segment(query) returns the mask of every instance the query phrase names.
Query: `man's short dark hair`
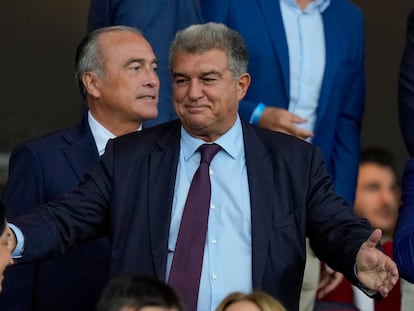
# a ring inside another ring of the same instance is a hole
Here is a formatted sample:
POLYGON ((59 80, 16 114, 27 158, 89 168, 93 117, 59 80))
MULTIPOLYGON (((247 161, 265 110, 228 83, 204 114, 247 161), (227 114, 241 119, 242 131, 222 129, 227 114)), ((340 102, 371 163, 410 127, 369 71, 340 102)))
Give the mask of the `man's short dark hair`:
POLYGON ((394 162, 394 158, 391 152, 385 148, 380 146, 370 146, 362 149, 360 155, 360 165, 368 163, 373 163, 381 166, 390 168, 394 173, 397 180, 399 175, 396 167, 394 162))
POLYGON ((111 280, 105 288, 97 305, 97 311, 119 311, 124 307, 134 308, 135 310, 139 310, 144 307, 151 306, 155 307, 174 308, 178 310, 182 310, 181 306, 175 293, 168 285, 161 281, 150 277, 145 277, 121 276, 111 280))

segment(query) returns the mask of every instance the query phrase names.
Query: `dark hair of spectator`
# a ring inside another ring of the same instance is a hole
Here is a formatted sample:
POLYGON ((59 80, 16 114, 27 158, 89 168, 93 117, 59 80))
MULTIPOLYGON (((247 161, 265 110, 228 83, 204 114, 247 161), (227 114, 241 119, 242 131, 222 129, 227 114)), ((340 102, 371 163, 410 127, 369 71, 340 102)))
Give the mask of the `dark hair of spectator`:
POLYGON ((124 307, 134 308, 135 310, 139 310, 144 307, 152 306, 154 307, 175 308, 178 310, 182 310, 177 297, 173 290, 165 283, 156 279, 148 277, 141 277, 121 276, 110 281, 102 293, 101 297, 97 305, 97 311, 119 311, 124 307))
POLYGON ((377 146, 369 146, 371 147, 366 147, 361 150, 360 157, 360 165, 368 163, 373 163, 381 166, 390 168, 394 173, 397 180, 399 180, 399 176, 398 171, 395 165, 394 160, 392 153, 383 147, 377 146))

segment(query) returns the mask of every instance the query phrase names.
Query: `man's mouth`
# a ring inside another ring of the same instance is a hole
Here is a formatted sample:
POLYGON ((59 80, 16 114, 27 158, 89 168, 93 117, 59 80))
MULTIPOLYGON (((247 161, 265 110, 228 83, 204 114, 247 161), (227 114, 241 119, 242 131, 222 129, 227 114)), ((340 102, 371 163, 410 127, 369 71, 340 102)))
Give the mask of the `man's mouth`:
POLYGON ((142 96, 138 96, 137 99, 144 99, 155 100, 156 98, 156 96, 152 95, 140 95, 142 96))

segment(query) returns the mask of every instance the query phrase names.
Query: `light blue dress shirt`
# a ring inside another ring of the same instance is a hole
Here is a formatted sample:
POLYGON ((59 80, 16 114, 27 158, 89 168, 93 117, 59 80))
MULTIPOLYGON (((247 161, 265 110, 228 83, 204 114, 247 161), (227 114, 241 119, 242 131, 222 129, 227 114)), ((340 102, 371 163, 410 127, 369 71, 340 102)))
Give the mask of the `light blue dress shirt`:
MULTIPOLYGON (((213 311, 224 297, 231 292, 236 291, 248 292, 252 290, 252 260, 250 200, 244 149, 243 134, 239 117, 233 127, 216 141, 222 148, 213 159, 210 166, 210 175, 212 191, 207 233, 200 287, 198 305, 198 311, 213 311)), ((172 210, 172 216, 168 242, 167 279, 169 274, 182 215, 188 191, 194 174, 199 165, 200 155, 196 150, 204 141, 191 136, 182 128, 181 133, 181 152, 179 158, 172 210)))
POLYGON ((293 113, 309 120, 305 123, 297 125, 300 127, 307 130, 313 131, 316 123, 316 113, 325 67, 325 41, 323 23, 321 13, 330 5, 330 0, 316 0, 312 2, 303 10, 297 5, 296 0, 280 0, 281 11, 286 35, 289 55, 290 83, 290 100, 288 108, 289 112, 293 113))

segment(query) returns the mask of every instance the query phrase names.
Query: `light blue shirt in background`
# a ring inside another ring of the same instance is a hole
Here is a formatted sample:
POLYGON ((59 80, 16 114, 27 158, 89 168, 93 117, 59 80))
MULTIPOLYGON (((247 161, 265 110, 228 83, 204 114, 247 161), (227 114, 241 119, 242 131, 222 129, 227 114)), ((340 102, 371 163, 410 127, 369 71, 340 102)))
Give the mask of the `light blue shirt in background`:
POLYGON ((290 80, 290 99, 288 111, 308 120, 306 123, 298 124, 299 127, 308 130, 313 131, 316 123, 316 114, 325 66, 325 41, 323 23, 321 13, 330 5, 330 0, 316 0, 312 2, 303 10, 297 5, 296 0, 280 0, 281 11, 286 34, 289 56, 290 80))
MULTIPOLYGON (((203 262, 198 304, 198 311, 213 311, 224 297, 231 292, 236 291, 250 292, 252 288, 252 260, 250 200, 244 149, 243 134, 239 117, 233 127, 216 141, 222 148, 213 159, 210 165, 210 175, 212 191, 207 234, 203 262)), ((196 150, 205 142, 189 135, 183 128, 181 132, 180 153, 176 179, 168 244, 167 279, 169 274, 182 215, 188 191, 194 174, 199 165, 200 155, 196 150)))

